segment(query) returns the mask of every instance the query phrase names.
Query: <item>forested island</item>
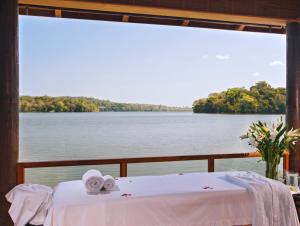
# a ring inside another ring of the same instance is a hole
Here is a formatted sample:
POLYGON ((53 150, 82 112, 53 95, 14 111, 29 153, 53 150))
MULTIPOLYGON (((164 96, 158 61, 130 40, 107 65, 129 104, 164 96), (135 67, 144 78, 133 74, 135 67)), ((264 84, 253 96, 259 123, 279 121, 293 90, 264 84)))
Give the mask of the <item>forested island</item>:
POLYGON ((211 93, 208 97, 197 100, 193 103, 193 112, 196 113, 247 113, 270 114, 285 114, 285 110, 286 88, 274 88, 270 86, 266 81, 262 81, 257 83, 249 89, 243 88, 231 88, 225 91, 218 93, 211 93))
POLYGON ((22 112, 109 112, 113 111, 118 112, 127 112, 131 111, 144 112, 149 112, 154 111, 159 112, 176 111, 180 112, 187 111, 192 111, 192 109, 187 107, 173 107, 161 105, 142 104, 122 103, 114 102, 107 100, 100 100, 95 98, 81 97, 72 97, 64 96, 60 97, 40 96, 21 96, 19 103, 19 111, 22 112))

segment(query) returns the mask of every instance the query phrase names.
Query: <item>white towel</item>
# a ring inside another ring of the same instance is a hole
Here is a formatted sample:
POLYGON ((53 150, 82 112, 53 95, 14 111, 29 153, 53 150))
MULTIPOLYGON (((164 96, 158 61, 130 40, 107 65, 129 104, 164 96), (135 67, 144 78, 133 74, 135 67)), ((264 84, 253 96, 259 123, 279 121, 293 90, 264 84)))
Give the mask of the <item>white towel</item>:
POLYGON ((244 187, 249 191, 253 198, 254 203, 253 210, 253 221, 252 226, 264 226, 268 225, 273 226, 299 226, 299 222, 294 202, 290 191, 288 187, 280 182, 263 177, 255 173, 251 172, 237 173, 228 174, 227 177, 232 182, 244 187))
POLYGON ((9 210, 9 213, 13 221, 15 226, 23 226, 29 223, 33 225, 43 225, 49 208, 52 202, 52 192, 53 192, 52 188, 43 185, 33 184, 21 184, 13 188, 10 192, 6 194, 6 200, 12 204, 9 210))
POLYGON ((113 190, 113 189, 115 185, 115 180, 112 176, 108 175, 107 175, 103 177, 104 179, 104 184, 103 186, 105 190, 109 191, 113 190))
POLYGON ((86 189, 88 195, 95 195, 100 193, 100 192, 103 187, 104 183, 104 179, 100 171, 94 169, 90 169, 92 170, 88 170, 82 177, 82 180, 86 189))

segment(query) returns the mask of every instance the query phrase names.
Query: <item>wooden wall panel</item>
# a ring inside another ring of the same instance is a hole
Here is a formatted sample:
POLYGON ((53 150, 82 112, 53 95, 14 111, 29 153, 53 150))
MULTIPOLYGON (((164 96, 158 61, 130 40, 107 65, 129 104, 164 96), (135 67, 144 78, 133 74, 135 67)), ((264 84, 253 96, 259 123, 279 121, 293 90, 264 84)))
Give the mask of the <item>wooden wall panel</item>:
POLYGON ((225 13, 229 13, 245 15, 261 16, 274 17, 279 18, 283 16, 289 18, 296 18, 300 16, 299 8, 300 6, 300 1, 294 0, 89 0, 95 2, 106 2, 118 4, 138 5, 142 6, 161 7, 178 9, 189 10, 204 11, 208 12, 225 13))
POLYGON ((180 0, 166 0, 164 1, 160 1, 160 6, 163 7, 179 8, 183 8, 184 6, 184 1, 180 0))
POLYGON ((207 10, 210 11, 224 13, 232 13, 233 11, 233 5, 232 1, 224 0, 220 0, 218 1, 209 1, 209 6, 207 10))
MULTIPOLYGON (((286 86, 287 90, 286 103, 286 121, 289 128, 300 128, 300 23, 289 23, 287 29, 287 69, 286 86)), ((296 151, 290 153, 290 162, 289 160, 290 169, 299 173, 300 173, 300 142, 296 146, 296 151)))
POLYGON ((183 8, 188 9, 192 9, 202 11, 207 10, 209 7, 209 0, 190 0, 188 1, 184 1, 183 8))
POLYGON ((250 15, 255 15, 255 6, 254 2, 250 1, 233 0, 232 1, 233 7, 233 11, 234 11, 238 9, 239 9, 239 13, 241 14, 250 15))
POLYGON ((16 185, 17 179, 16 164, 18 160, 18 149, 19 141, 18 134, 19 130, 18 109, 18 94, 19 96, 18 87, 18 21, 17 0, 0 0, 0 26, 1 30, 0 34, 0 226, 10 226, 12 223, 8 215, 8 209, 9 205, 5 199, 5 194, 16 185))

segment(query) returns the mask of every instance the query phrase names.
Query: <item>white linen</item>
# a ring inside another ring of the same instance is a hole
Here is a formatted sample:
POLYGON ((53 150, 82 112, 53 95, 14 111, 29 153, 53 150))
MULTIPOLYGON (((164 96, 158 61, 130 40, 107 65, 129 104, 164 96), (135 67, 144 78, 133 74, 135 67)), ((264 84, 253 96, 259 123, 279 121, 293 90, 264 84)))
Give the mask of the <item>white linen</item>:
POLYGON ((60 183, 57 187, 54 196, 54 201, 44 226, 221 226, 244 225, 251 224, 251 218, 252 202, 250 196, 245 188, 226 181, 224 173, 195 173, 180 175, 150 176, 119 178, 116 181, 115 189, 111 192, 103 191, 99 195, 93 196, 88 196, 85 191, 82 181, 73 181, 60 183))
POLYGON ((52 188, 43 185, 33 184, 21 184, 13 188, 10 192, 6 194, 6 200, 12 204, 9 210, 9 214, 13 221, 15 226, 23 226, 29 223, 33 225, 43 225, 49 208, 52 200, 52 188))
POLYGON ((268 225, 273 226, 299 226, 299 222, 296 210, 292 196, 289 188, 281 182, 269 179, 252 172, 236 173, 226 175, 228 179, 248 189, 255 203, 253 207, 253 226, 264 226, 268 225))
POLYGON ((95 195, 100 193, 100 192, 103 187, 104 183, 104 179, 100 171, 94 169, 90 169, 92 170, 89 170, 82 176, 82 180, 84 184, 87 194, 91 195, 95 195))
POLYGON ((103 187, 106 191, 110 191, 114 189, 115 184, 115 180, 111 175, 107 175, 103 177, 104 179, 104 183, 103 187))

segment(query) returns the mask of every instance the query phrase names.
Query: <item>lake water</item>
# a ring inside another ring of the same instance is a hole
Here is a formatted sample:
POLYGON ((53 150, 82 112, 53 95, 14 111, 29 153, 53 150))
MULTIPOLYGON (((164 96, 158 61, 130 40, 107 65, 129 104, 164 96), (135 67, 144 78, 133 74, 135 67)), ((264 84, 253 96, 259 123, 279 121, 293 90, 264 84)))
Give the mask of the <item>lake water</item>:
MULTIPOLYGON (((208 114, 151 112, 108 112, 104 113, 20 113, 20 161, 27 161, 81 159, 94 159, 130 157, 203 154, 214 153, 236 153, 254 151, 247 144, 246 140, 240 140, 239 136, 244 133, 253 121, 261 120, 269 123, 274 122, 278 119, 280 115, 242 115, 208 114)), ((103 173, 118 176, 119 172, 119 165, 106 165, 108 166, 66 167, 31 169, 26 170, 26 182, 53 185, 60 181, 76 179, 80 178, 83 172, 91 167, 100 169, 103 173)), ((186 162, 132 164, 128 165, 128 175, 152 175, 185 172, 207 171, 207 161, 188 161, 186 162)), ((235 159, 233 160, 217 160, 214 165, 217 171, 236 169, 247 170, 253 170, 260 173, 264 172, 264 164, 256 159, 235 159)))

